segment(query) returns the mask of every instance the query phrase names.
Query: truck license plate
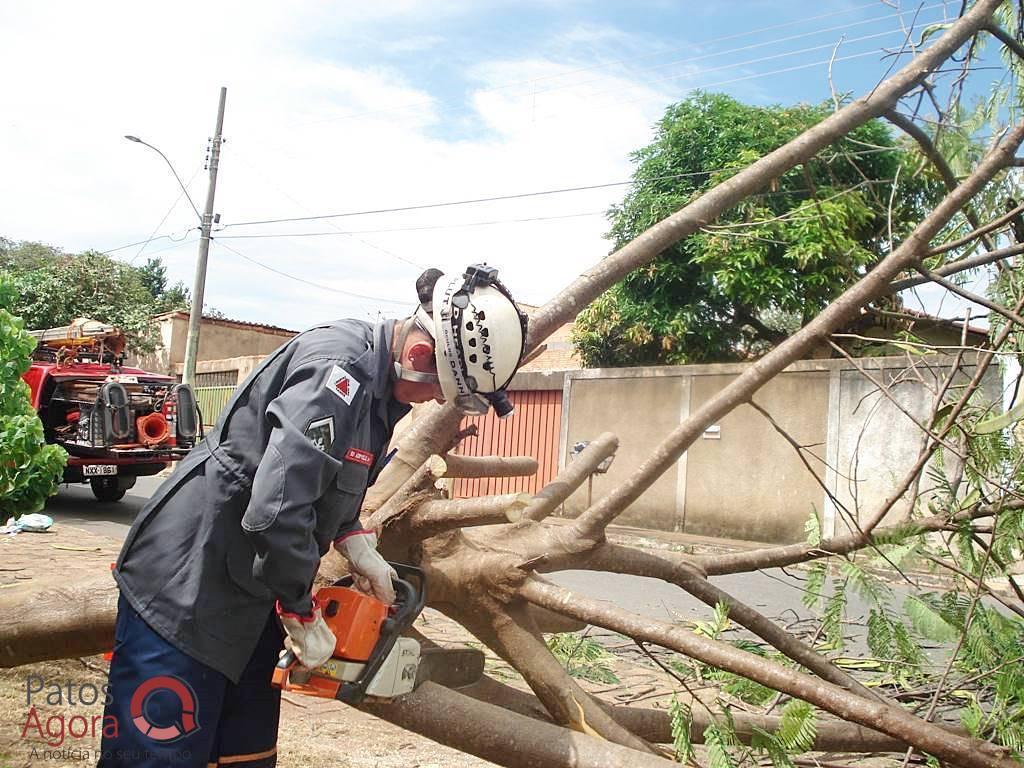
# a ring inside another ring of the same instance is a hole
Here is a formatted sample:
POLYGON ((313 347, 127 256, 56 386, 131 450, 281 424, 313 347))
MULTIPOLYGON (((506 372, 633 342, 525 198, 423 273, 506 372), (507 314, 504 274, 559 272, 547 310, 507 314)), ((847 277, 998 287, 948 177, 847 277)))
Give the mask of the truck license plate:
POLYGON ((117 465, 83 465, 83 476, 87 477, 100 476, 111 476, 117 474, 117 465))

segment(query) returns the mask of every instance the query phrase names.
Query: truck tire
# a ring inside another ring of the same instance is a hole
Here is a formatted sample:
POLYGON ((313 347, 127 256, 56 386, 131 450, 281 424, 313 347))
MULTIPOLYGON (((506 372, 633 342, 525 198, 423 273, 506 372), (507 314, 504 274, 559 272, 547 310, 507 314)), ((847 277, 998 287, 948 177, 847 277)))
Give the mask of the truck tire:
POLYGON ((121 482, 118 477, 96 477, 90 478, 90 485, 93 493, 98 501, 106 503, 111 503, 119 501, 125 496, 127 490, 134 482, 130 484, 121 482))

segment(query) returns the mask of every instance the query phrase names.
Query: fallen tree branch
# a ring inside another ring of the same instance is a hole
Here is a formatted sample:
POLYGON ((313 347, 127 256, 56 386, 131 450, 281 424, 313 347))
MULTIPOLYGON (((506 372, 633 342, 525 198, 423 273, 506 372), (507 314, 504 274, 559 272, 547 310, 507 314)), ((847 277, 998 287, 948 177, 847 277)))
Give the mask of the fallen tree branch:
POLYGON ((538 463, 535 458, 527 456, 508 457, 498 456, 464 456, 453 454, 449 454, 444 457, 447 467, 442 476, 446 478, 522 477, 535 475, 538 470, 538 463))
POLYGON ((441 499, 425 502, 417 506, 415 514, 407 519, 410 534, 420 539, 435 535, 443 531, 470 526, 511 523, 519 521, 533 497, 524 493, 509 494, 453 500, 441 499))
MULTIPOLYGON (((901 752, 908 746, 901 741, 856 724, 818 719, 813 749, 817 751, 901 752)), ((464 695, 499 706, 525 716, 546 721, 549 716, 540 701, 533 695, 484 676, 478 683, 458 691, 464 695)), ((651 743, 672 743, 671 716, 667 710, 626 706, 614 706, 602 703, 607 712, 625 728, 651 743)), ((758 730, 771 733, 777 730, 781 723, 781 717, 733 711, 731 716, 738 738, 748 745, 758 730)), ((699 707, 694 707, 691 712, 690 735, 692 743, 704 743, 704 729, 716 723, 708 713, 699 707)))
POLYGON ((79 580, 63 588, 34 589, 27 601, 21 587, 12 591, 19 594, 0 595, 0 612, 3 616, 3 633, 0 639, 0 667, 12 667, 35 662, 92 655, 112 650, 114 642, 114 627, 119 593, 115 582, 107 571, 86 582, 79 580))
MULTIPOLYGON (((969 233, 961 238, 925 252, 923 256, 929 257, 941 254, 969 244, 974 240, 1008 223, 1024 211, 1024 204, 1018 206, 989 223, 969 233)), ((1007 166, 1012 165, 1013 158, 1009 158, 1007 166)))
MULTIPOLYGON (((969 511, 964 511, 951 515, 939 514, 891 526, 879 527, 869 536, 859 532, 853 532, 826 539, 817 545, 802 543, 737 552, 709 555, 689 555, 689 559, 709 575, 721 575, 791 565, 834 555, 845 555, 882 541, 889 542, 898 541, 906 537, 941 530, 952 521, 982 518, 994 515, 998 510, 990 505, 979 505, 969 511)), ((1003 504, 999 509, 1015 509, 1024 508, 1024 502, 1016 501, 1003 504)))
MULTIPOLYGON (((923 153, 936 169, 942 179, 947 191, 952 191, 957 185, 957 179, 952 170, 929 136, 910 118, 900 113, 895 108, 885 112, 886 119, 896 126, 917 142, 923 153)), ((981 224, 972 206, 966 205, 963 210, 966 219, 975 230, 980 229, 981 224)), ((994 250, 994 245, 985 233, 979 235, 986 250, 990 252, 994 250)))
POLYGON ((742 676, 831 712, 840 717, 880 731, 939 757, 967 768, 1020 768, 1018 764, 996 745, 976 739, 955 735, 911 715, 898 707, 853 695, 838 686, 802 674, 771 661, 673 625, 640 617, 606 603, 581 596, 551 584, 532 575, 520 590, 521 595, 531 602, 590 622, 634 638, 666 647, 716 667, 742 676))
MULTIPOLYGON (((938 557, 930 556, 926 558, 937 565, 961 576, 965 581, 973 586, 979 593, 983 593, 1009 610, 1024 618, 1024 605, 1016 605, 1012 602, 1004 598, 985 584, 983 580, 965 571, 954 564, 938 557)), ((1009 581, 1013 581, 1011 576, 1009 581)))
MULTIPOLYGON (((949 262, 933 270, 934 274, 945 277, 965 270, 972 269, 1024 253, 1024 244, 1018 244, 990 252, 949 262)), ((922 277, 906 278, 892 282, 889 287, 889 293, 896 293, 906 289, 930 282, 932 278, 922 277)))
POLYGON ((425 403, 415 407, 411 424, 396 443, 397 447, 395 454, 381 472, 373 486, 369 488, 362 506, 363 514, 373 514, 398 491, 405 482, 433 455, 446 455, 464 436, 458 430, 463 415, 452 405, 439 405, 435 403, 425 403))
POLYGON ((678 586, 714 609, 719 604, 726 604, 729 618, 752 632, 789 658, 802 665, 818 676, 860 696, 879 701, 885 701, 884 697, 868 688, 813 649, 754 609, 708 581, 704 575, 685 560, 664 557, 661 553, 645 551, 625 546, 605 543, 574 561, 572 567, 590 570, 601 570, 659 579, 678 586))
POLYGON ((526 610, 528 603, 518 599, 514 604, 506 606, 507 615, 480 606, 470 615, 460 616, 460 622, 515 668, 541 701, 555 722, 582 733, 590 733, 646 754, 655 752, 651 745, 613 720, 579 684, 569 676, 551 653, 526 610))
POLYGON ((430 487, 437 480, 442 478, 447 468, 446 461, 437 455, 431 455, 423 463, 394 493, 389 499, 374 512, 364 524, 367 529, 382 529, 390 524, 399 516, 405 513, 411 499, 425 489, 430 487))
POLYGON ((1003 306, 984 297, 973 293, 945 279, 935 272, 926 268, 921 264, 915 268, 925 277, 949 291, 1005 317, 1022 328, 1024 328, 1024 318, 1003 306))
POLYGON ((679 764, 670 760, 539 721, 427 682, 408 695, 388 701, 376 700, 362 704, 363 710, 443 744, 501 765, 528 765, 549 768, 677 768, 679 764))
POLYGON ((586 448, 560 472, 558 476, 537 493, 529 506, 524 510, 523 519, 539 521, 547 517, 562 503, 591 475, 595 472, 599 464, 616 452, 619 442, 617 436, 607 431, 588 444, 586 448))
POLYGON ((1024 59, 1024 47, 1011 35, 1007 32, 995 21, 989 20, 982 28, 994 36, 1019 58, 1024 59))

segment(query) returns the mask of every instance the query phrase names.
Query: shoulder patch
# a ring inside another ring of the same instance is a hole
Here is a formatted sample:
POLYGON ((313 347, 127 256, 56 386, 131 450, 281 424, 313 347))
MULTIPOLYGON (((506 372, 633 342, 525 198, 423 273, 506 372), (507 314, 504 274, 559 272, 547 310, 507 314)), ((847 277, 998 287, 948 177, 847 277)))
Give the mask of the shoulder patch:
POLYGON ((334 365, 325 386, 347 404, 350 406, 360 386, 359 381, 344 369, 339 366, 334 365))
POLYGON ((317 449, 323 452, 329 452, 334 443, 335 432, 334 419, 332 415, 326 417, 312 420, 307 427, 304 433, 317 449))

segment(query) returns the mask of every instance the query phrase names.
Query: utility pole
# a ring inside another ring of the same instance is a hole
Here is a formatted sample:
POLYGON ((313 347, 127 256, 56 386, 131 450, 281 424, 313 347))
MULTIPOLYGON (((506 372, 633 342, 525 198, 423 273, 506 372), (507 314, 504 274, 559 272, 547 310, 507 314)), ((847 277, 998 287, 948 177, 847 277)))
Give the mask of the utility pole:
POLYGON ((205 208, 202 217, 201 234, 192 294, 192 302, 189 320, 183 377, 183 383, 194 385, 195 372, 203 307, 205 283, 214 212, 214 202, 221 144, 223 143, 222 132, 226 98, 226 87, 222 87, 220 91, 218 111, 215 134, 212 140, 208 166, 209 172, 209 180, 205 208))

